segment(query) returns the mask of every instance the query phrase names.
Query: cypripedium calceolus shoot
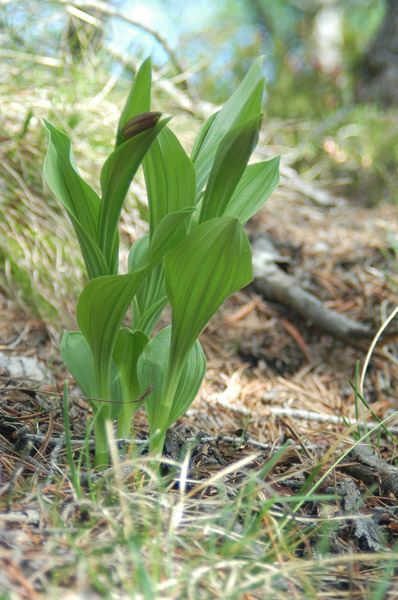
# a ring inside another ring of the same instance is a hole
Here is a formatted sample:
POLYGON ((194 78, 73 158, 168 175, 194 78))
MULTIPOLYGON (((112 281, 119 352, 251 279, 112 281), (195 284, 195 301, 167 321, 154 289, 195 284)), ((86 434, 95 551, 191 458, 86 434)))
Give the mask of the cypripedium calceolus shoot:
POLYGON ((118 124, 114 149, 105 162, 100 173, 100 195, 86 183, 77 170, 69 137, 48 122, 43 121, 50 141, 44 165, 44 174, 49 187, 64 207, 74 227, 86 267, 89 281, 80 294, 77 305, 78 331, 64 332, 60 351, 65 364, 89 401, 94 412, 95 466, 109 465, 106 421, 117 421, 117 436, 130 437, 133 414, 144 403, 150 427, 150 452, 161 454, 167 429, 187 410, 199 390, 206 368, 206 361, 198 337, 225 299, 251 281, 252 273, 250 244, 243 228, 246 222, 265 202, 279 182, 279 158, 248 164, 258 141, 263 98, 262 57, 253 64, 239 87, 221 110, 210 117, 200 129, 190 156, 186 152, 170 127, 170 119, 150 110, 151 94, 151 64, 148 58, 137 72, 118 124), (136 240, 130 249, 127 274, 119 274, 119 220, 130 184, 141 164, 143 168, 148 198, 148 234, 136 240), (172 310, 171 325, 153 334, 154 329, 167 302, 172 310), (130 327, 122 327, 127 313, 131 315, 130 327))

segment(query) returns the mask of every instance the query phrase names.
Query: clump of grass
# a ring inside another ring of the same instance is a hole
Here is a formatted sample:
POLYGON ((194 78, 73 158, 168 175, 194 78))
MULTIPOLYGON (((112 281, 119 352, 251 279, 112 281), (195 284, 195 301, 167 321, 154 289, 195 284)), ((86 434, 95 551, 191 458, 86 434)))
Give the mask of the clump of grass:
MULTIPOLYGON (((295 496, 281 494, 278 490, 278 477, 270 476, 276 460, 271 460, 258 470, 255 466, 259 455, 246 455, 240 460, 196 481, 188 474, 189 454, 181 465, 168 460, 169 475, 160 478, 158 469, 149 472, 146 457, 133 456, 121 462, 115 445, 113 466, 99 477, 95 476, 91 484, 91 491, 80 498, 75 497, 67 469, 63 467, 64 477, 52 485, 53 493, 44 497, 41 492, 29 492, 29 507, 40 506, 45 529, 34 534, 41 539, 41 552, 34 557, 35 570, 29 578, 33 588, 59 598, 66 590, 92 597, 193 599, 220 598, 283 598, 293 590, 298 599, 319 600, 332 590, 336 599, 345 599, 347 587, 372 589, 374 593, 391 584, 393 552, 332 555, 330 541, 341 522, 332 496, 306 494, 295 496), (329 515, 334 505, 337 519, 329 515), (370 568, 372 573, 370 588, 367 572, 370 568), (322 506, 328 509, 322 517, 322 506), (316 513, 310 508, 318 505, 316 513)), ((21 553, 28 552, 29 547, 22 546, 21 553)), ((32 557, 25 564, 33 567, 32 557)))
POLYGON ((0 258, 1 286, 5 294, 15 299, 27 314, 37 314, 54 326, 59 321, 73 322, 71 307, 72 301, 83 278, 82 263, 68 223, 44 186, 41 166, 44 159, 46 141, 42 131, 41 119, 46 109, 46 103, 41 96, 51 97, 60 94, 60 89, 55 94, 49 86, 38 94, 28 97, 22 93, 29 83, 32 87, 39 84, 35 79, 38 71, 33 71, 31 81, 26 81, 29 73, 24 72, 23 82, 16 76, 9 88, 3 92, 3 101, 8 119, 2 125, 3 148, 4 156, 0 169, 1 202, 0 207, 0 258))

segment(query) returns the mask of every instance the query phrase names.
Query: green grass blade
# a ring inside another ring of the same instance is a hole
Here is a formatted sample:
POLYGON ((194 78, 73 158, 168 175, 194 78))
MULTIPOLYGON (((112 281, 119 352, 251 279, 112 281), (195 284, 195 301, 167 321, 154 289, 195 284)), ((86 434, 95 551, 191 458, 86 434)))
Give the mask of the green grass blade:
POLYGON ((82 499, 83 496, 82 493, 79 476, 77 472, 73 456, 70 431, 69 413, 68 390, 68 383, 66 380, 64 384, 63 405, 64 433, 65 437, 65 443, 67 455, 67 459, 70 471, 72 482, 78 499, 82 499))

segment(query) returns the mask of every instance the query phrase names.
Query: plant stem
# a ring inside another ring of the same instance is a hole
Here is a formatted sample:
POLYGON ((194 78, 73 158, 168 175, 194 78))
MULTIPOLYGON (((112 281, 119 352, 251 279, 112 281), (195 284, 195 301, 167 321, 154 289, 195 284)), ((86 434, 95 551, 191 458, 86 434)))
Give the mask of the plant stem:
POLYGON ((132 415, 128 406, 122 406, 119 414, 117 420, 117 438, 128 438, 130 434, 131 426, 132 415))
POLYGON ((149 453, 154 453, 158 459, 161 457, 164 445, 165 438, 166 436, 167 428, 163 430, 158 429, 153 435, 151 435, 149 446, 149 453))
POLYGON ((106 432, 106 420, 102 416, 99 411, 94 418, 95 448, 95 453, 94 466, 99 469, 104 469, 108 467, 109 463, 108 442, 106 432))
POLYGON ((154 428, 151 427, 151 437, 148 451, 156 453, 160 457, 162 453, 167 430, 170 424, 170 414, 174 398, 175 397, 182 370, 179 364, 171 364, 170 360, 167 372, 166 379, 160 403, 161 407, 160 414, 154 428))

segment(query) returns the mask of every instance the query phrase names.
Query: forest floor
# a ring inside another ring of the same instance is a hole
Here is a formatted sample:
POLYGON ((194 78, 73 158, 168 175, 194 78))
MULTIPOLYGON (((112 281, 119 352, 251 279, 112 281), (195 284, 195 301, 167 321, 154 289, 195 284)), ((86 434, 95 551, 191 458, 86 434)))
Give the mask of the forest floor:
MULTIPOLYGON (((62 391, 66 374, 44 321, 29 319, 10 300, 0 299, 0 352, 2 364, 0 391, 0 553, 2 598, 246 598, 283 598, 287 592, 295 598, 398 598, 398 585, 392 576, 398 530, 397 415, 386 423, 390 435, 377 426, 356 454, 350 454, 356 439, 381 420, 398 411, 398 336, 393 335, 375 348, 364 381, 363 393, 369 413, 351 385, 360 374, 371 340, 349 343, 318 330, 283 306, 262 300, 249 286, 227 301, 200 337, 209 363, 205 380, 193 405, 175 426, 179 451, 187 438, 195 438, 183 468, 169 467, 162 495, 162 509, 146 532, 158 541, 156 553, 142 537, 152 509, 145 503, 154 504, 154 484, 148 486, 139 475, 142 455, 127 454, 136 461, 133 471, 118 471, 118 459, 105 474, 88 472, 83 459, 79 468, 87 480, 78 493, 73 483, 63 437, 62 391), (26 358, 35 359, 44 376, 35 376, 26 358), (20 373, 6 357, 23 357, 20 373), (234 517, 223 514, 224 504, 234 505, 234 517), (287 529, 286 545, 278 545, 277 537, 287 529), (163 570, 161 563, 170 552, 173 563, 163 570), (192 526, 207 523, 194 538, 192 526), (244 529, 251 518, 257 531, 244 529), (248 517, 248 497, 255 497, 248 517), (127 562, 126 547, 135 560, 127 562), (316 499, 316 494, 330 495, 328 499, 316 499), (260 510, 269 500, 268 513, 260 510), (217 518, 209 526, 210 513, 217 518)), ((330 308, 377 330, 398 303, 398 261, 391 239, 398 239, 398 206, 386 203, 371 208, 342 199, 323 207, 282 187, 249 224, 249 232, 267 232, 287 262, 285 268, 302 288, 311 292, 330 308)), ((78 462, 86 429, 87 405, 71 382, 70 423, 75 458, 78 462)), ((135 416, 136 437, 145 440, 147 425, 142 408, 135 416)), ((180 457, 169 447, 169 461, 180 457)))

